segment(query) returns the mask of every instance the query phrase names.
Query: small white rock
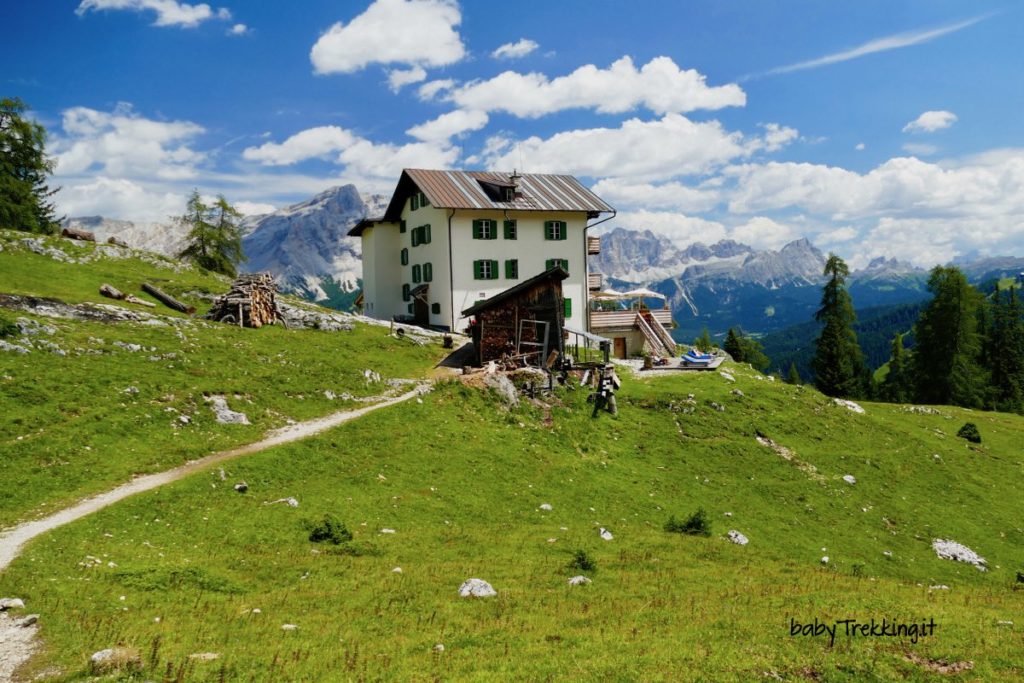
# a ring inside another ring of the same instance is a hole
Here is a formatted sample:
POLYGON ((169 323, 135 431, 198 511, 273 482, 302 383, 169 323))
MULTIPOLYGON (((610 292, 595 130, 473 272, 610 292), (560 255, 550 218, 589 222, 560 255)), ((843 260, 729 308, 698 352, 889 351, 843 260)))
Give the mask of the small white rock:
POLYGON ((285 631, 294 631, 298 629, 298 626, 293 624, 283 624, 281 628, 285 631))
POLYGON ((823 556, 820 561, 822 565, 830 563, 829 562, 829 557, 827 556, 823 556))
POLYGON ((31 614, 15 621, 15 625, 22 628, 26 628, 35 624, 38 622, 39 616, 38 614, 31 614))
POLYGON ((587 577, 582 575, 578 575, 568 579, 568 584, 573 586, 590 584, 593 581, 587 577))
POLYGON ((744 535, 740 532, 735 530, 730 530, 728 533, 728 537, 730 541, 736 544, 741 545, 746 545, 749 543, 749 539, 744 535))
POLYGON ((492 597, 497 595, 496 590, 489 583, 481 579, 475 578, 471 578, 462 583, 459 589, 459 595, 462 597, 492 597))
POLYGON ((23 609, 25 605, 22 599, 16 598, 4 598, 0 600, 0 612, 10 609, 23 609))
POLYGON ((394 567, 391 571, 392 571, 392 573, 400 574, 404 573, 401 567, 394 567))
POLYGON ((858 482, 854 476, 847 474, 842 477, 843 481, 850 485, 854 485, 858 482))
POLYGON ((445 647, 443 644, 439 643, 432 647, 433 652, 438 653, 442 653, 445 651, 445 647))
POLYGON ((606 541, 610 541, 614 538, 610 531, 602 527, 601 526, 599 534, 602 539, 606 541))
POLYGON ((930 592, 931 591, 938 590, 949 590, 949 587, 946 585, 941 584, 937 585, 933 585, 929 587, 930 592))
POLYGON ((539 507, 540 510, 546 511, 550 511, 554 508, 551 504, 547 503, 542 503, 539 507))
POLYGON ((394 534, 397 532, 393 529, 389 528, 382 528, 379 533, 386 534, 394 534))

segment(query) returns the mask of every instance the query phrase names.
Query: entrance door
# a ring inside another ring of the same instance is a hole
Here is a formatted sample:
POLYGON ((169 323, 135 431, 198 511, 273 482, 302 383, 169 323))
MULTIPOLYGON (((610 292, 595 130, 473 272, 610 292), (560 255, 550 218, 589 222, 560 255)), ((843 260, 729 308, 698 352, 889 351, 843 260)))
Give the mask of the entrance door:
POLYGON ((423 296, 414 298, 414 323, 419 326, 425 327, 429 325, 429 305, 426 300, 426 295, 424 292, 423 296))
POLYGON ((614 349, 613 353, 614 357, 621 359, 626 359, 626 339, 623 337, 617 337, 613 339, 614 345, 614 349))

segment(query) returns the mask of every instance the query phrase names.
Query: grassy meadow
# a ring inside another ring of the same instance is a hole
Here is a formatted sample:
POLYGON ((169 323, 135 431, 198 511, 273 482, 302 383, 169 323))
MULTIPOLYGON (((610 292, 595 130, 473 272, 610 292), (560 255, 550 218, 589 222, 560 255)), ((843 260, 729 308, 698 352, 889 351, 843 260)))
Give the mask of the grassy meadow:
POLYGON ((746 367, 725 365, 736 383, 715 372, 627 380, 619 396, 620 415, 591 418, 584 390, 561 389, 551 401, 509 410, 490 392, 448 382, 423 398, 372 414, 307 442, 284 446, 229 463, 226 482, 214 470, 141 495, 36 540, 0 579, 0 594, 17 594, 42 616, 44 649, 23 673, 60 670, 53 680, 87 679, 89 654, 118 644, 139 650, 144 670, 123 680, 341 681, 346 680, 933 680, 942 664, 972 663, 952 680, 1012 680, 1024 678, 1024 640, 1016 572, 1024 569, 1024 542, 1018 493, 1024 480, 1020 451, 1024 422, 1015 416, 938 408, 938 414, 916 414, 888 404, 864 404, 866 414, 851 413, 814 391, 761 379, 746 367), (935 619, 935 634, 917 641, 891 637, 790 636, 791 619, 804 623, 886 619, 908 624, 935 619), (987 558, 989 571, 935 557, 933 538, 955 539, 987 558), (669 533, 662 527, 671 514, 684 519, 702 507, 712 523, 710 538, 669 533), (343 522, 354 538, 339 545, 310 542, 310 528, 327 514, 343 522), (485 599, 458 598, 459 585, 472 576, 491 582, 499 596, 485 599), (973 447, 954 435, 965 420, 977 422, 984 442, 973 447), (759 433, 792 451, 789 461, 755 440, 759 433), (583 572, 569 564, 581 550, 597 567, 583 572), (724 535, 735 528, 751 540, 745 547, 730 543, 724 535), (594 583, 569 587, 567 578, 587 574, 594 583), (300 507, 267 503, 293 495, 300 507), (231 489, 237 479, 250 483, 246 495, 231 489))
POLYGON ((56 510, 84 496, 108 489, 138 474, 168 469, 211 452, 255 441, 269 429, 361 405, 357 399, 388 392, 387 379, 423 378, 442 354, 440 346, 422 346, 389 337, 386 328, 359 324, 352 331, 287 330, 277 325, 254 331, 193 319, 162 306, 152 309, 103 299, 97 291, 104 282, 153 302, 138 289, 143 281, 155 283, 205 313, 210 304, 198 295, 227 291, 229 281, 154 255, 136 251, 131 259, 99 256, 94 245, 47 237, 45 244, 85 263, 69 264, 19 248, 25 233, 0 232, 0 293, 57 298, 68 303, 105 303, 162 316, 173 324, 154 326, 128 322, 109 323, 50 318, 0 308, 5 319, 27 318, 54 330, 4 341, 23 344, 39 340, 57 345, 66 356, 38 347, 29 354, 0 351, 0 460, 3 464, 4 495, 0 497, 0 528, 56 510), (230 407, 247 415, 251 425, 220 425, 205 398, 209 395, 226 395, 230 407), (380 381, 366 381, 366 368, 380 374, 380 381))

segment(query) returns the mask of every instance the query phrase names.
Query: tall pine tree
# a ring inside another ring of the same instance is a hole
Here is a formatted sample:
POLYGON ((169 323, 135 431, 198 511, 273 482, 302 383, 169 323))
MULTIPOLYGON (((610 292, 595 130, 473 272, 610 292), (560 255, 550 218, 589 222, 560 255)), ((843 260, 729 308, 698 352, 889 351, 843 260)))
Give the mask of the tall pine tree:
POLYGON ((835 254, 830 254, 825 266, 823 274, 829 278, 824 287, 820 308, 815 315, 816 320, 824 324, 816 345, 816 353, 812 363, 815 373, 815 383, 818 389, 827 395, 835 397, 860 397, 864 391, 865 368, 862 355, 853 326, 856 320, 851 299, 846 289, 846 279, 849 274, 849 269, 843 260, 835 254))
POLYGON ((56 163, 45 155, 45 129, 39 124, 23 117, 27 107, 20 99, 0 99, 0 228, 18 229, 32 232, 52 234, 57 232, 59 223, 55 216, 51 198, 57 190, 50 190, 46 183, 47 176, 52 173, 56 163))
POLYGON ((905 403, 912 400, 913 390, 909 365, 909 355, 906 351, 903 344, 903 334, 897 332, 892 343, 891 357, 888 366, 888 371, 879 389, 880 398, 886 401, 897 403, 905 403))
POLYGON ((1024 326, 1021 307, 1015 287, 1011 287, 1004 297, 997 289, 994 295, 994 303, 987 347, 988 351, 987 364, 991 374, 991 388, 994 407, 999 410, 1021 413, 1024 408, 1024 326))
POLYGON ((916 346, 911 365, 914 379, 916 400, 923 403, 938 404, 949 404, 973 407, 981 407, 986 385, 985 371, 981 364, 982 339, 978 330, 978 312, 983 300, 981 294, 969 284, 963 273, 956 267, 935 266, 930 273, 928 288, 934 296, 922 311, 915 327, 916 346))
POLYGON ((188 227, 187 246, 178 256, 187 259, 203 268, 231 276, 236 275, 236 265, 245 260, 241 240, 241 230, 239 224, 241 214, 227 202, 223 195, 219 195, 212 206, 205 204, 196 188, 189 198, 185 214, 175 219, 179 223, 188 227))
POLYGON ((723 350, 727 352, 736 362, 744 362, 743 351, 739 337, 733 328, 730 328, 723 344, 723 350))

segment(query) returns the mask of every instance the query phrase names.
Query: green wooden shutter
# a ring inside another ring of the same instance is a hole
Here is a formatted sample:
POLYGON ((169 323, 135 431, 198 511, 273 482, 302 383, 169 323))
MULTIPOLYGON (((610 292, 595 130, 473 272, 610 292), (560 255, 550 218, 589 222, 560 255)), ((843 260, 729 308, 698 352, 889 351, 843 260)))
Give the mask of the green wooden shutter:
POLYGON ((403 301, 409 301, 410 297, 410 284, 402 284, 402 297, 403 301))
POLYGON ((409 253, 408 248, 403 248, 400 253, 401 261, 402 266, 408 265, 409 261, 409 253))
POLYGON ((559 239, 562 240, 567 240, 567 223, 559 221, 561 222, 558 222, 560 227, 559 234, 560 234, 559 239))
POLYGON ((554 259, 547 259, 545 263, 545 270, 549 270, 553 268, 554 266, 554 259))
POLYGON ((497 239, 497 226, 496 221, 491 220, 489 223, 490 225, 489 235, 488 239, 497 239))
POLYGON ((411 233, 411 243, 413 247, 419 246, 419 228, 414 228, 411 233))
POLYGON ((421 265, 417 264, 412 266, 412 278, 414 283, 417 284, 421 283, 422 279, 421 274, 421 265))
POLYGON ((474 219, 472 222, 472 235, 473 239, 481 239, 482 228, 481 227, 481 219, 474 219))
POLYGON ((513 240, 517 239, 517 222, 514 220, 504 220, 504 238, 506 239, 513 240))
POLYGON ((497 260, 490 260, 490 279, 499 279, 499 274, 498 267, 499 263, 497 260))
POLYGON ((399 223, 400 233, 406 233, 407 229, 407 225, 405 220, 401 219, 399 223))
POLYGON ((557 259, 559 263, 560 267, 568 273, 569 271, 568 260, 566 259, 557 259))
POLYGON ((411 210, 414 211, 419 208, 419 194, 413 194, 411 198, 411 210))
POLYGON ((473 262, 474 274, 474 279, 482 279, 482 261, 477 260, 473 262))
POLYGON ((505 260, 505 277, 508 279, 518 279, 518 261, 515 259, 505 260))
POLYGON ((426 224, 423 228, 423 235, 422 244, 429 244, 431 241, 431 228, 430 224, 426 224))
POLYGON ((432 282, 432 263, 425 263, 423 266, 423 278, 424 282, 432 282))
POLYGON ((572 300, 569 298, 564 298, 564 316, 566 319, 571 318, 572 314, 572 300))

